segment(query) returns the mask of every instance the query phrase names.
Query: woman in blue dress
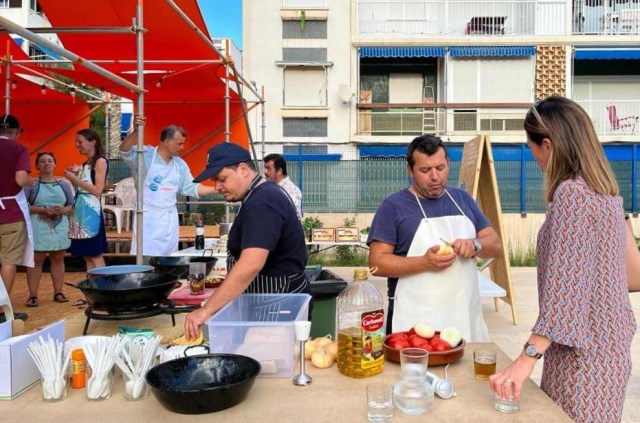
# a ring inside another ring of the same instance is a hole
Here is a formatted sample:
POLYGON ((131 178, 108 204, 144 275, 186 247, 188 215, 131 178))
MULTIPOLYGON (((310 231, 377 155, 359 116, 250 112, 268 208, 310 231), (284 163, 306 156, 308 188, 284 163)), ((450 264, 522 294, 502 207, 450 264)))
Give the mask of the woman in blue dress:
POLYGON ((37 154, 35 165, 39 172, 39 177, 34 180, 34 185, 25 188, 25 194, 28 200, 34 240, 34 267, 26 269, 29 292, 29 297, 26 303, 27 307, 38 307, 38 289, 42 273, 42 265, 48 254, 50 262, 50 272, 54 288, 54 295, 53 300, 57 302, 67 302, 68 300, 62 291, 64 283, 65 267, 64 259, 66 250, 71 245, 68 236, 68 219, 73 201, 73 190, 70 183, 66 180, 55 178, 53 174, 56 166, 56 160, 53 153, 43 152, 37 154))
POLYGON ((71 254, 85 259, 87 270, 105 266, 103 255, 107 250, 107 244, 105 227, 101 209, 100 198, 105 187, 108 164, 99 136, 94 129, 82 129, 76 133, 76 146, 80 153, 86 156, 87 160, 80 166, 73 166, 65 171, 65 177, 76 187, 76 198, 74 202, 74 208, 82 208, 82 215, 74 209, 74 216, 78 218, 70 221, 71 254))

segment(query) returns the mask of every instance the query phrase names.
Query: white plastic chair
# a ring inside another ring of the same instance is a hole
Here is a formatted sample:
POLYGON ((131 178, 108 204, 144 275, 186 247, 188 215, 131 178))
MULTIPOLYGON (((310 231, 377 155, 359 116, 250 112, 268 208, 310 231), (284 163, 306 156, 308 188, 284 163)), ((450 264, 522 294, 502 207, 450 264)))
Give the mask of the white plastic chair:
POLYGON ((114 214, 116 222, 117 233, 121 233, 124 217, 124 224, 125 230, 129 230, 130 214, 135 211, 136 193, 135 184, 133 178, 129 177, 122 180, 115 185, 114 192, 111 196, 114 204, 103 204, 103 212, 110 212, 114 214))

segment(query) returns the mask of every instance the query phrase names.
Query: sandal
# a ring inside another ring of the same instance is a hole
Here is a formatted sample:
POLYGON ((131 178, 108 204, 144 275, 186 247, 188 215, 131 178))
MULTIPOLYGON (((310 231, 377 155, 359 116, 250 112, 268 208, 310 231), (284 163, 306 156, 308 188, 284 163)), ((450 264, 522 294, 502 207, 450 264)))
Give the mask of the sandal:
POLYGON ((62 293, 56 293, 54 296, 53 300, 56 302, 60 303, 64 303, 69 301, 67 297, 62 293))
POLYGON ((29 307, 37 307, 38 305, 38 298, 34 296, 30 297, 29 297, 26 303, 26 306, 29 307))

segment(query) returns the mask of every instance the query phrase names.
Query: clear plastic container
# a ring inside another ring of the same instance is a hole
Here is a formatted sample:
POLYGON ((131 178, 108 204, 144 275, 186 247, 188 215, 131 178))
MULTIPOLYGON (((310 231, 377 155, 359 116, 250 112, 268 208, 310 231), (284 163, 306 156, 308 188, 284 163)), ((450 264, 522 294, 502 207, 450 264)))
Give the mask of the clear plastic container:
POLYGON ((363 378, 373 376, 382 372, 384 365, 383 345, 385 334, 384 299, 382 295, 375 286, 368 281, 369 270, 365 268, 354 270, 354 279, 337 298, 336 317, 338 337, 338 369, 342 374, 356 378, 363 378))

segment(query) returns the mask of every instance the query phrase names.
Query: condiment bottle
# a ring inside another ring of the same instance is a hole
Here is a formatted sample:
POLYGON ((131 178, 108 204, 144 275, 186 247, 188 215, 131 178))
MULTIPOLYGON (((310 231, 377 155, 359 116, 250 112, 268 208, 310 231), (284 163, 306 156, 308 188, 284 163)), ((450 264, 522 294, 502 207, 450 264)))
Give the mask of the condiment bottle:
POLYGON ((204 250, 205 246, 205 230, 204 226, 203 221, 202 219, 198 219, 195 230, 195 249, 198 250, 204 250))
POLYGON ((83 349, 75 349, 72 351, 71 362, 71 388, 84 388, 86 384, 87 371, 86 368, 86 361, 83 349))
POLYGON ((382 295, 376 287, 368 281, 369 269, 354 269, 354 279, 337 298, 336 316, 338 337, 338 369, 342 374, 356 378, 363 378, 373 376, 382 372, 384 365, 383 346, 385 335, 384 300, 382 295))

